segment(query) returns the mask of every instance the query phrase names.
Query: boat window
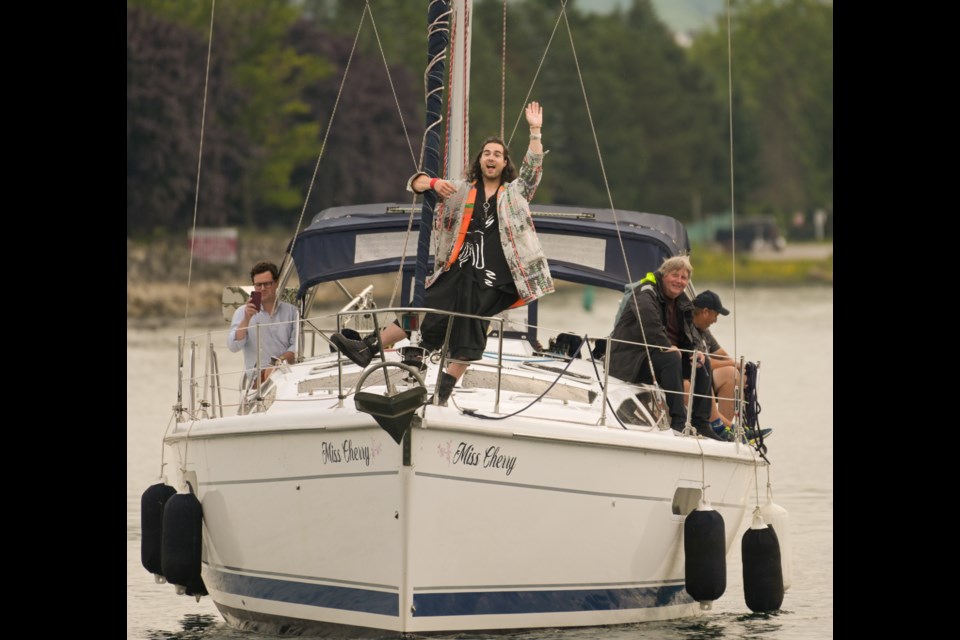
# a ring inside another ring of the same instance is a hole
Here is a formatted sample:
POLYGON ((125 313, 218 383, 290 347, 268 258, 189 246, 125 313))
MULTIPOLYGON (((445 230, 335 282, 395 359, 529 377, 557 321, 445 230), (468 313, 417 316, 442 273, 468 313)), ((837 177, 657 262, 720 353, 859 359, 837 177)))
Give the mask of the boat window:
POLYGON ((635 396, 631 395, 622 402, 617 409, 617 415, 622 423, 626 425, 634 425, 647 427, 651 427, 655 426, 655 422, 649 412, 645 407, 640 404, 635 396))

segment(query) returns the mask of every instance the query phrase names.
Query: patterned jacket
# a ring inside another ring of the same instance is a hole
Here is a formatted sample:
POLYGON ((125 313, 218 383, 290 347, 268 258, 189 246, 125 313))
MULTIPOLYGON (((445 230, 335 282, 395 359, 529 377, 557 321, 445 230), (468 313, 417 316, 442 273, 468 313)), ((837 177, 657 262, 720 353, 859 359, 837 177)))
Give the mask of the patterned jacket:
MULTIPOLYGON (((503 185, 497 197, 497 206, 501 244, 522 304, 526 304, 555 291, 547 260, 535 231, 528 203, 532 198, 541 179, 543 158, 547 152, 536 154, 528 149, 516 179, 503 185)), ((453 252, 466 208, 474 205, 466 202, 473 183, 466 180, 450 180, 457 190, 455 194, 439 203, 434 220, 434 231, 433 235, 435 262, 434 273, 427 278, 425 283, 428 288, 455 259, 453 252)), ((407 184, 407 190, 413 192, 412 181, 423 172, 411 176, 407 184)))

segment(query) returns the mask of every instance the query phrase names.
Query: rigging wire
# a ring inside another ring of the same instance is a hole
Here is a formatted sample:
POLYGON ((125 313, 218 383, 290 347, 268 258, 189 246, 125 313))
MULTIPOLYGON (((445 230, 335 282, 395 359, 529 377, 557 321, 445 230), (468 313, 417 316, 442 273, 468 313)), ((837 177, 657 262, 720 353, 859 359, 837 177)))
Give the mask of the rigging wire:
MULTIPOLYGON (((415 171, 421 170, 423 166, 429 130, 440 124, 442 117, 425 129, 421 142, 419 158, 414 154, 409 133, 404 122, 401 108, 390 74, 386 58, 373 17, 372 9, 370 9, 371 20, 387 73, 393 93, 395 102, 403 127, 405 138, 410 149, 415 171)), ((410 211, 408 215, 408 224, 400 257, 400 261, 393 287, 387 307, 393 307, 402 282, 403 274, 403 269, 411 235, 417 194, 413 194, 410 211)), ((428 25, 428 42, 431 35, 438 31, 449 30, 447 18, 453 10, 448 10, 428 25)), ((430 71, 438 61, 443 59, 444 53, 430 60, 424 76, 425 88, 430 71)), ((443 84, 433 92, 443 93, 443 84)), ((428 100, 431 92, 425 91, 428 100)), ((369 0, 366 2, 369 9, 369 0)))
MULTIPOLYGON (((357 28, 335 101, 328 122, 321 147, 307 191, 289 250, 285 255, 281 267, 281 272, 293 250, 300 230, 326 147, 327 142, 347 80, 365 18, 369 14, 371 24, 397 110, 398 114, 414 167, 418 166, 417 158, 412 145, 397 93, 376 24, 372 9, 368 0, 366 0, 357 28)), ((408 227, 408 237, 412 226, 412 214, 408 227)))
MULTIPOLYGON (((536 397, 527 405, 512 413, 496 416, 490 416, 476 412, 479 410, 467 408, 460 409, 463 414, 479 418, 497 421, 513 417, 525 411, 544 398, 563 376, 567 372, 575 358, 572 354, 567 360, 567 363, 554 380, 536 397)), ((588 344, 588 335, 585 333, 580 345, 588 344)))
MULTIPOLYGON (((737 287, 736 283, 737 263, 735 183, 734 144, 733 96, 734 87, 732 81, 732 16, 730 0, 726 0, 727 50, 728 112, 728 140, 729 152, 731 219, 731 261, 733 296, 733 356, 737 362, 738 344, 737 287)), ((746 403, 742 393, 735 392, 734 397, 735 403, 734 417, 737 421, 736 427, 739 433, 742 429, 742 419, 741 404, 746 403)), ((744 365, 741 369, 736 371, 735 378, 738 382, 736 388, 742 391, 748 365, 744 365)), ((769 466, 769 461, 764 454, 765 450, 762 440, 762 435, 758 435, 757 450, 769 466)), ((759 422, 754 428, 760 433, 759 422)), ((756 395, 755 389, 752 395, 756 395)))
MULTIPOLYGON (((409 133, 406 126, 399 100, 392 78, 386 56, 374 18, 372 9, 369 5, 369 0, 366 1, 366 10, 369 11, 371 23, 375 37, 384 65, 384 67, 400 120, 401 124, 411 157, 415 169, 420 166, 412 146, 409 133)), ((421 159, 422 157, 422 148, 421 150, 421 159)))
MULTIPOLYGON (((619 226, 617 212, 613 202, 612 193, 610 188, 594 123, 573 38, 572 28, 570 26, 566 11, 566 0, 562 0, 560 15, 566 26, 578 79, 580 86, 597 155, 605 190, 613 218, 624 263, 628 283, 633 283, 633 278, 619 226)), ((639 309, 635 294, 631 296, 637 320, 640 327, 642 340, 647 357, 646 361, 649 367, 653 384, 658 385, 643 324, 640 320, 639 309)))
MULTIPOLYGON (((517 118, 511 132, 509 140, 506 140, 508 148, 525 113, 525 106, 529 103, 531 94, 550 48, 560 23, 561 16, 559 14, 552 31, 526 94, 517 118)), ((562 4, 561 11, 562 12, 567 0, 561 0, 562 4)))
POLYGON ((369 9, 369 2, 367 2, 359 22, 334 104, 321 145, 320 151, 311 178, 289 250, 285 255, 280 269, 282 273, 289 256, 292 256, 295 245, 316 179, 321 161, 325 151, 327 142, 340 101, 356 48, 359 37, 365 17, 369 9))
POLYGON ((506 72, 506 43, 507 21, 507 0, 503 0, 502 37, 502 59, 501 63, 502 67, 501 72, 502 77, 501 92, 501 111, 500 134, 500 140, 504 139, 505 98, 506 72))
MULTIPOLYGON (((209 82, 209 75, 212 53, 213 28, 215 7, 216 0, 212 0, 211 7, 208 46, 205 75, 201 117, 200 138, 198 154, 197 170, 192 227, 192 238, 196 238, 197 219, 204 134, 205 130, 205 119, 209 82)), ((189 314, 189 307, 192 273, 192 266, 194 253, 191 246, 190 255, 188 261, 188 272, 183 331, 182 335, 186 336, 186 327, 189 314)), ((181 341, 181 359, 184 341, 181 341)), ((180 405, 180 397, 177 404, 180 405)))
MULTIPOLYGON (((736 257, 735 224, 734 175, 733 148, 732 55, 732 45, 730 7, 730 0, 726 0, 728 75, 728 108, 729 130, 730 180, 731 214, 731 229, 733 274, 734 318, 734 358, 737 352, 736 331, 737 316, 736 311, 736 257)), ((756 456, 754 456, 754 485, 756 500, 756 508, 759 509, 759 492, 758 463, 756 456)), ((705 457, 698 439, 698 444, 701 450, 701 457, 702 491, 704 502, 706 499, 706 491, 707 487, 705 477, 705 457)), ((692 382, 690 392, 692 400, 693 393, 692 382)), ((759 433, 759 424, 755 427, 759 433)), ((757 451, 763 456, 758 447, 757 451)), ((735 411, 735 418, 739 412, 735 411)), ((741 438, 737 437, 738 444, 741 438)), ((738 426, 738 436, 740 431, 738 426)))
MULTIPOLYGON (((205 128, 205 119, 209 82, 209 74, 212 51, 213 28, 215 9, 215 0, 212 0, 211 7, 207 59, 206 63, 201 120, 200 140, 199 144, 194 208, 192 226, 192 238, 196 238, 197 218, 202 160, 202 153, 205 128)), ((189 305, 192 277, 193 251, 191 246, 190 256, 188 260, 188 269, 187 286, 182 337, 179 341, 178 372, 178 397, 174 412, 183 411, 182 398, 182 374, 183 356, 186 340, 187 322, 189 315, 189 305)), ((190 384, 192 390, 193 380, 193 368, 191 363, 191 375, 190 384)), ((185 445, 183 462, 185 468, 187 458, 185 445)), ((161 456, 161 473, 165 464, 161 456)), ((186 438, 186 443, 189 444, 189 429, 186 438)), ((168 423, 167 432, 168 432, 172 422, 168 423)), ((166 431, 164 437, 161 442, 166 439, 166 431)))
POLYGON ((728 110, 729 144, 730 188, 731 210, 731 256, 732 270, 733 304, 734 343, 733 354, 735 359, 737 352, 737 317, 736 308, 737 298, 736 275, 736 244, 734 166, 733 109, 732 60, 732 44, 731 21, 730 0, 726 0, 728 72, 728 110))
POLYGON ((159 478, 164 479, 164 467, 166 466, 165 457, 166 446, 165 441, 171 427, 174 423, 176 418, 176 410, 171 415, 161 441, 161 452, 160 471, 159 478))

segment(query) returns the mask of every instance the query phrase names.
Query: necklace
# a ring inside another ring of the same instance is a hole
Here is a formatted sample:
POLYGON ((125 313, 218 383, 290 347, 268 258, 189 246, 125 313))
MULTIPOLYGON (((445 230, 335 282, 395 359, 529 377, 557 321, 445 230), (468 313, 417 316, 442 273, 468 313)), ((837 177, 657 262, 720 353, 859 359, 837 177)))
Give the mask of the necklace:
POLYGON ((489 200, 485 201, 484 200, 483 206, 484 216, 487 217, 489 213, 490 204, 489 200))

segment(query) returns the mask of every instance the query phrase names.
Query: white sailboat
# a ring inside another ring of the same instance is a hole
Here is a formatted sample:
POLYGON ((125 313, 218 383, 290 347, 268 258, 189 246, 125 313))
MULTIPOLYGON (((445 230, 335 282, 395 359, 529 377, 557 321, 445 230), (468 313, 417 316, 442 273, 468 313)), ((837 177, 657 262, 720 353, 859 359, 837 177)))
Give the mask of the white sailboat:
MULTIPOLYGON (((230 625, 277 635, 376 630, 417 633, 605 625, 698 616, 716 596, 691 596, 687 520, 693 511, 711 510, 722 518, 720 566, 753 506, 757 469, 768 464, 762 451, 744 441, 724 442, 673 431, 663 418, 655 388, 627 384, 608 375, 603 352, 589 336, 547 333, 537 325, 537 303, 493 318, 484 360, 469 367, 446 407, 428 402, 444 362, 411 343, 387 351, 364 370, 329 349, 327 337, 347 327, 363 334, 400 316, 415 325, 423 308, 375 309, 369 287, 333 316, 311 316, 316 288, 348 277, 400 272, 405 301, 423 275, 406 251, 408 225, 417 233, 424 225, 406 203, 377 203, 324 209, 295 237, 283 275, 298 273, 301 347, 297 364, 280 366, 261 387, 237 390, 219 366, 226 331, 184 338, 177 419, 164 439, 176 476, 144 496, 144 564, 162 545, 163 569, 148 568, 188 595, 209 596, 230 625)), ((622 291, 630 280, 625 265, 640 273, 655 270, 666 257, 690 252, 685 229, 676 219, 660 215, 533 203, 531 210, 555 280, 622 291)), ((452 77, 468 77, 470 0, 456 0, 449 10, 453 65, 463 65, 452 77)), ((449 149, 464 149, 447 159, 446 175, 461 175, 465 165, 466 113, 451 116, 449 149)), ((469 88, 458 85, 451 109, 468 103, 469 88)), ((448 3, 432 2, 431 16, 441 20, 448 3)))

